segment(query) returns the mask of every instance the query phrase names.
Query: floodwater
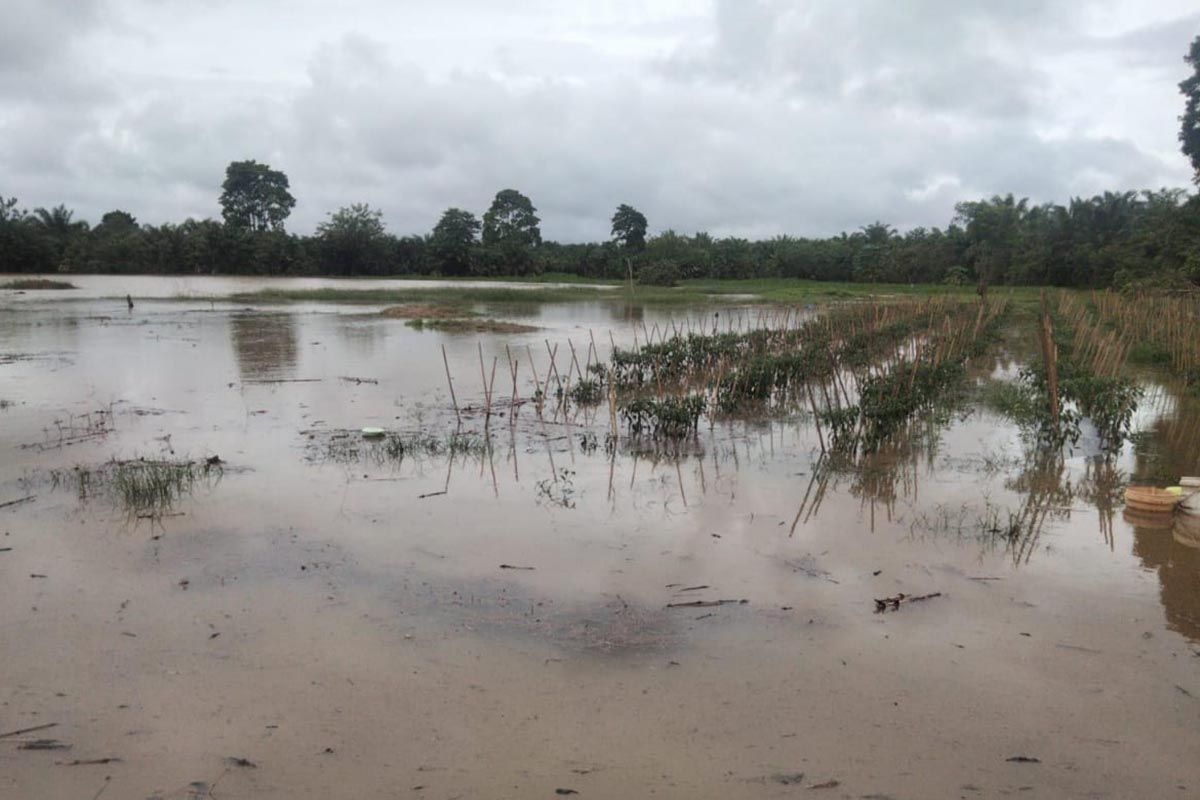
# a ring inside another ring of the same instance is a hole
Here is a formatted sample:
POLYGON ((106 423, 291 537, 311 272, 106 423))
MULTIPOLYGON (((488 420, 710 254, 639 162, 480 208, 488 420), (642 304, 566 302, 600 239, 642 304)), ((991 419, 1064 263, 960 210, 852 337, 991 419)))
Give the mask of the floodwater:
MULTIPOLYGON (((0 284, 15 279, 40 278, 69 281, 75 289, 53 291, 59 299, 97 299, 130 295, 139 298, 162 299, 186 297, 204 298, 267 290, 298 291, 331 288, 351 290, 390 290, 399 291, 443 287, 532 289, 582 285, 595 289, 613 289, 612 284, 584 284, 538 283, 496 280, 454 280, 363 278, 275 277, 233 275, 211 276, 183 275, 166 276, 132 275, 118 277, 107 275, 6 275, 0 274, 0 284)), ((25 300, 39 302, 46 298, 47 291, 6 292, 6 304, 25 300)))
MULTIPOLYGON (((978 405, 963 404, 912 446, 856 467, 822 460, 816 430, 805 418, 703 423, 698 438, 676 456, 621 438, 610 448, 608 411, 538 417, 529 403, 513 409, 507 354, 518 360, 517 396, 533 395, 530 355, 544 386, 553 350, 557 370, 628 341, 672 322, 670 313, 603 303, 529 307, 516 318, 540 330, 499 336, 416 330, 357 306, 246 307, 219 303, 143 301, 127 312, 124 279, 94 278, 91 298, 63 304, 53 293, 0 294, 0 502, 33 498, 0 508, 0 733, 54 725, 0 739, 0 797, 216 798, 731 797, 1192 797, 1200 790, 1200 535, 1187 524, 1128 516, 1119 502, 1128 480, 1169 480, 1200 470, 1200 412, 1152 380, 1136 425, 1146 433, 1112 460, 1097 459, 1087 437, 1060 462, 1037 463, 1015 426, 978 405), (136 513, 107 491, 51 478, 118 459, 209 459, 223 463, 155 513, 136 513), (498 358, 487 447, 394 457, 357 437, 363 425, 446 438, 459 425, 445 380, 450 370, 465 432, 484 442, 484 380, 498 358), (938 596, 878 614, 873 600, 898 594, 938 596), (70 749, 21 749, 40 738, 70 749)), ((138 278, 136 297, 179 295, 167 279, 138 278)), ((999 356, 973 366, 979 375, 1013 374, 1016 362, 999 356)))

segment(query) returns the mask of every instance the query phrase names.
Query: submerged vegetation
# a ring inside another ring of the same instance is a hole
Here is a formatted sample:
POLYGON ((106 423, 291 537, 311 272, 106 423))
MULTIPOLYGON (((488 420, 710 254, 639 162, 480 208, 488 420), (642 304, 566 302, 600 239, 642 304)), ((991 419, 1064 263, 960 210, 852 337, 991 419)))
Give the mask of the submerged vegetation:
POLYGON ((360 431, 319 429, 305 432, 306 442, 306 459, 316 463, 328 462, 343 463, 363 462, 372 464, 399 466, 403 461, 426 457, 454 457, 460 455, 478 456, 486 453, 489 446, 487 438, 479 434, 457 431, 444 437, 422 432, 385 432, 382 436, 369 438, 363 436, 360 431))
POLYGON ((212 457, 201 461, 152 459, 113 460, 96 467, 75 466, 71 468, 52 470, 50 477, 53 486, 69 488, 83 501, 101 496, 131 515, 156 515, 171 510, 183 498, 191 494, 198 485, 210 487, 222 478, 224 468, 220 458, 212 457))

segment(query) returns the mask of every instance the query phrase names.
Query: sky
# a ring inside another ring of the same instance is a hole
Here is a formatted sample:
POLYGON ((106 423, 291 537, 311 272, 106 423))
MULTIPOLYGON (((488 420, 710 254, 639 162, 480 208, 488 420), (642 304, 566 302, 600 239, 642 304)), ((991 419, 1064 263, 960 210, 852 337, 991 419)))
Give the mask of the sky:
POLYGON ((614 207, 627 202, 646 214, 652 231, 707 232, 717 236, 834 235, 881 219, 903 230, 948 225, 958 201, 1011 193, 1040 204, 1116 190, 1190 186, 1191 170, 1177 143, 1185 51, 1200 29, 1196 0, 507 0, 8 0, 0 0, 0 194, 28 209, 64 204, 89 222, 118 207, 151 224, 220 216, 219 190, 229 161, 255 158, 287 173, 297 203, 287 229, 306 234, 339 207, 363 201, 382 211, 389 230, 398 235, 427 233, 448 206, 483 213, 498 190, 513 187, 533 199, 548 240, 607 240, 614 207))

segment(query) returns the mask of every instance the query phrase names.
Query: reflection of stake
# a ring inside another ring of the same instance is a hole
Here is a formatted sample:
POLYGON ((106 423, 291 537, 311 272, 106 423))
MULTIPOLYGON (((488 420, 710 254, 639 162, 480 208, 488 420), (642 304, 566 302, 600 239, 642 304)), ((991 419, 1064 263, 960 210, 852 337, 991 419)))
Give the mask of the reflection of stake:
MULTIPOLYGON (((490 423, 491 407, 491 395, 486 373, 485 372, 481 342, 477 342, 478 351, 482 385, 485 398, 485 427, 490 423)), ((493 366, 493 379, 494 377, 494 364, 493 366)))
POLYGON ((449 368, 448 365, 448 361, 444 345, 442 345, 442 352, 448 383, 456 415, 459 425, 461 425, 461 417, 457 403, 449 368))
POLYGON ((532 354, 531 348, 527 343, 527 352, 532 372, 534 377, 535 393, 536 402, 535 407, 540 419, 543 413, 544 393, 541 389, 541 382, 536 369, 536 363, 532 354))
POLYGON ((813 472, 805 494, 799 507, 790 529, 789 538, 792 537, 803 513, 813 487, 822 468, 825 457, 824 452, 814 464, 812 468, 813 472))
POLYGON ((812 391, 810 385, 806 383, 806 389, 810 403, 822 453, 824 454, 826 451, 825 443, 812 391))

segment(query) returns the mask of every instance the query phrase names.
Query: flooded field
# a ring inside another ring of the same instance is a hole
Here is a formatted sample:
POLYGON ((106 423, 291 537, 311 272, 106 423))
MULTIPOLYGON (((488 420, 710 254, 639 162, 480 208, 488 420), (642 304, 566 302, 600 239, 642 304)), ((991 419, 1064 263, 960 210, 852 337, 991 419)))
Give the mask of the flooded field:
MULTIPOLYGON (((1127 367, 1141 393, 1124 423, 1092 409, 1060 446, 1048 446, 1004 397, 1037 358, 1036 316, 996 305, 911 304, 891 310, 721 308, 665 311, 606 301, 475 309, 480 316, 530 326, 525 333, 458 332, 412 325, 368 305, 270 306, 168 298, 247 291, 201 280, 90 278, 82 299, 51 292, 0 293, 0 671, 0 797, 216 798, 729 797, 1192 797, 1200 784, 1200 522, 1136 514, 1121 507, 1127 483, 1167 485, 1200 471, 1200 403, 1165 369, 1127 367)), ((1069 304, 1082 364, 1090 330, 1069 304)), ((1117 356, 1087 351, 1096 375, 1117 356)))

